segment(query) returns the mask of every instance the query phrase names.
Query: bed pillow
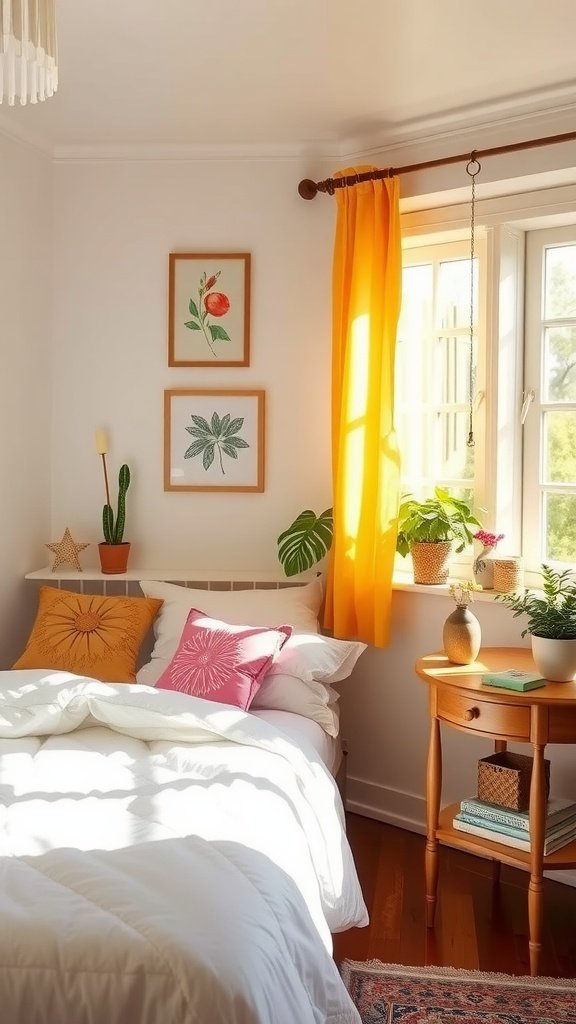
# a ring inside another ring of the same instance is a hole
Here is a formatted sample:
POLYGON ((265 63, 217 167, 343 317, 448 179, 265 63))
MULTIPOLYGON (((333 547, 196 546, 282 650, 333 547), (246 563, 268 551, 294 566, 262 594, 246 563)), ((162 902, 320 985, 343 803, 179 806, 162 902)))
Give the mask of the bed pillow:
POLYGON ((289 711, 317 722, 329 736, 336 737, 339 731, 339 718, 337 702, 340 695, 328 685, 317 682, 306 683, 294 676, 268 673, 256 694, 251 706, 253 710, 270 710, 289 711))
POLYGON ((247 710, 251 703, 273 660, 291 634, 291 626, 267 627, 253 627, 227 623, 210 617, 196 609, 191 609, 175 654, 158 681, 157 688, 177 690, 195 696, 247 710))
POLYGON ((13 669, 56 669, 93 677, 105 682, 124 683, 136 683, 136 662, 140 646, 162 603, 161 599, 81 594, 43 585, 39 590, 39 601, 37 615, 24 651, 14 665, 13 669))
POLYGON ((338 682, 349 677, 358 659, 366 648, 366 644, 354 641, 342 640, 317 634, 294 632, 270 668, 270 674, 292 675, 306 682, 318 681, 328 683, 338 682))
POLYGON ((191 589, 173 584, 154 581, 141 581, 140 586, 146 597, 163 600, 161 611, 154 622, 155 642, 150 661, 140 669, 137 675, 138 683, 154 686, 176 651, 189 613, 192 608, 201 608, 207 616, 232 624, 249 624, 253 626, 275 626, 279 623, 287 623, 300 632, 318 633, 318 615, 322 600, 322 586, 319 579, 308 584, 298 587, 288 587, 276 590, 208 591, 191 589))

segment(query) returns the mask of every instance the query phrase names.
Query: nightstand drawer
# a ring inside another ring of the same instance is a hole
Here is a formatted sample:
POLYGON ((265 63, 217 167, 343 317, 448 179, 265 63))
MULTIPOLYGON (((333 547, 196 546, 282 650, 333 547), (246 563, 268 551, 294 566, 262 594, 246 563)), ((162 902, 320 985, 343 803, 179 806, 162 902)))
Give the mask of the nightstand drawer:
POLYGON ((530 707, 509 705, 475 699, 474 695, 467 696, 442 689, 438 691, 438 717, 453 724, 476 731, 502 735, 512 738, 528 740, 530 736, 530 707))

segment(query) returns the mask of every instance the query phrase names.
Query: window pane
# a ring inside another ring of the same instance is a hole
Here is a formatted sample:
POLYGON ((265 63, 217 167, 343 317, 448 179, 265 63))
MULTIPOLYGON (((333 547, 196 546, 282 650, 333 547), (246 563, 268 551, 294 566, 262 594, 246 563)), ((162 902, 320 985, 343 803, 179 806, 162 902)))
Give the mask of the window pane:
POLYGON ((576 561, 576 494, 546 494, 545 499, 545 520, 546 524, 544 561, 549 560, 572 563, 576 561))
POLYGON ((567 327, 549 328, 545 331, 544 369, 544 400, 552 402, 576 402, 576 327, 567 327))
POLYGON ((463 411, 436 412, 433 447, 433 464, 435 468, 435 475, 438 480, 464 480, 473 479, 474 473, 474 448, 467 445, 468 433, 468 413, 463 411))
POLYGON ((571 411, 545 413, 544 478, 545 483, 571 483, 576 484, 576 412, 571 411))
MULTIPOLYGON (((471 280, 469 259, 461 259, 441 262, 438 269, 438 289, 437 324, 440 329, 453 327, 464 328, 470 324, 470 294, 471 280)), ((477 319, 478 299, 478 260, 474 258, 474 323, 477 319)))
POLYGON ((436 379, 441 381, 441 389, 440 400, 442 404, 464 404, 468 402, 469 394, 469 357, 470 349, 469 337, 461 336, 457 337, 440 337, 437 342, 436 349, 436 364, 434 368, 434 375, 436 379))
POLYGON ((545 254, 545 286, 544 319, 565 318, 576 317, 576 244, 569 244, 547 248, 545 254))

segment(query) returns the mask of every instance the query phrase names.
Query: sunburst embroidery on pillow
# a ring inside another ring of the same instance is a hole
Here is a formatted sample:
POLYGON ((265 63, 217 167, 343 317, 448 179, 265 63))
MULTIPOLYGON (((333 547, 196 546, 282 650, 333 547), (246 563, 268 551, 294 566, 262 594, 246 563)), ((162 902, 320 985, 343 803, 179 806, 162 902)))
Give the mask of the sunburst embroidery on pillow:
POLYGON ((190 689, 198 695, 213 693, 223 687, 228 681, 238 661, 241 637, 222 630, 202 630, 184 643, 174 658, 170 670, 172 685, 176 689, 190 693, 190 689))
POLYGON ((80 668, 92 665, 94 661, 118 652, 131 651, 134 647, 134 632, 138 623, 138 618, 129 602, 116 598, 110 599, 100 596, 81 595, 78 599, 68 597, 64 600, 56 601, 51 608, 47 609, 38 631, 38 647, 48 653, 63 654, 73 653, 76 665, 80 668))

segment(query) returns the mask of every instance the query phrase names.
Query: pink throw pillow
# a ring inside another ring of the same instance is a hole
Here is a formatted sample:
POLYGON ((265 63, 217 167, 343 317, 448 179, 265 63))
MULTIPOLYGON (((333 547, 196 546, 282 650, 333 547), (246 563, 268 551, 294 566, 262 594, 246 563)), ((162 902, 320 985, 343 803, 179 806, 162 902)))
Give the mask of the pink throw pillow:
POLYGON ((191 609, 174 656, 157 683, 157 688, 173 689, 195 696, 247 710, 273 661, 292 632, 292 627, 283 625, 276 628, 233 625, 209 617, 197 609, 191 609))

